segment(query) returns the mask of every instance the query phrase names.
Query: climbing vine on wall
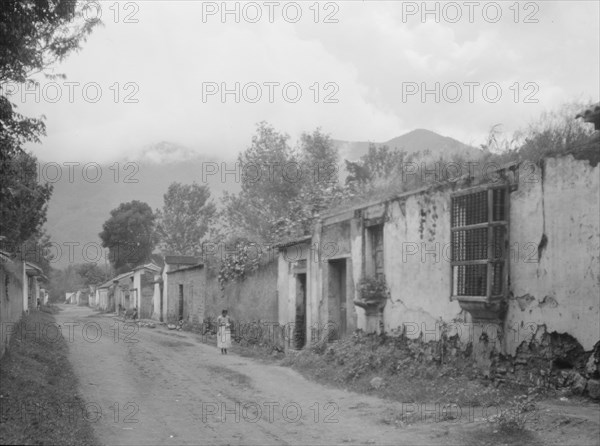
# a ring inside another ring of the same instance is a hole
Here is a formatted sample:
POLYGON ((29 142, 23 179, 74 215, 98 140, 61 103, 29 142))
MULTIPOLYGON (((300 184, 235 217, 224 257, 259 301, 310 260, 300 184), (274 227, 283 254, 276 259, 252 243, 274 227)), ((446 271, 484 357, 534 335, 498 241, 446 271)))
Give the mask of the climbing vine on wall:
POLYGON ((218 281, 222 292, 228 283, 239 281, 244 279, 246 275, 256 270, 259 266, 262 253, 260 245, 243 241, 236 244, 235 249, 223 256, 220 266, 218 276, 218 281))
POLYGON ((425 236, 425 228, 428 218, 432 220, 431 224, 427 229, 427 240, 431 242, 435 241, 436 228, 438 216, 435 201, 429 194, 424 194, 419 197, 418 202, 420 208, 419 217, 419 229, 420 239, 423 240, 425 236))

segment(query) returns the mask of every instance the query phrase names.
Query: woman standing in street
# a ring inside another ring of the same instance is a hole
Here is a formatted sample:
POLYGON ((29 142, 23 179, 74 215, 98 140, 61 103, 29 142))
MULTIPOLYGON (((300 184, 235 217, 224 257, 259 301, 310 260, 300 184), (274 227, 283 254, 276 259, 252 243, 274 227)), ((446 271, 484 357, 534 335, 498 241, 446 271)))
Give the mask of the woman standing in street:
POLYGON ((217 318, 217 324, 218 328, 217 337, 217 345, 221 350, 221 354, 227 354, 227 349, 231 347, 231 328, 232 324, 231 320, 227 314, 227 310, 223 310, 222 315, 217 318))

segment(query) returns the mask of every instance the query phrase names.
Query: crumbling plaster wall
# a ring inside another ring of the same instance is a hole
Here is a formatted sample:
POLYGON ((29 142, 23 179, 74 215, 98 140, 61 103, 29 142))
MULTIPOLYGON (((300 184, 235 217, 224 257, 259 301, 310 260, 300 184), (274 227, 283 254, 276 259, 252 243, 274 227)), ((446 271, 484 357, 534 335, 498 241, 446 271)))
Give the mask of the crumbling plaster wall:
MULTIPOLYGON (((510 296, 505 320, 501 327, 493 323, 473 323, 469 313, 462 311, 457 301, 450 301, 451 283, 450 252, 450 190, 415 195, 389 204, 384 229, 384 251, 385 271, 391 296, 384 310, 384 328, 386 332, 402 331, 410 338, 422 336, 425 341, 439 338, 440 322, 450 323, 450 335, 457 333, 463 342, 479 341, 482 333, 486 334, 485 350, 497 350, 514 356, 519 345, 524 341, 529 341, 541 329, 549 332, 568 333, 580 342, 586 351, 591 351, 599 339, 598 330, 600 299, 600 232, 599 221, 600 167, 568 157, 545 159, 544 169, 520 179, 517 190, 511 193, 509 258, 510 268, 510 296)), ((351 241, 355 284, 361 279, 362 232, 358 231, 351 241)), ((367 326, 364 310, 357 309, 358 329, 367 326)))
POLYGON ((547 332, 568 333, 577 339, 586 351, 592 350, 599 339, 600 275, 600 229, 599 222, 600 167, 591 167, 587 160, 574 160, 572 156, 546 159, 543 169, 536 169, 535 175, 528 175, 528 181, 521 181, 517 190, 511 194, 510 264, 511 293, 505 323, 504 350, 513 356, 522 341, 530 341, 538 328, 544 326, 547 332))
POLYGON ((435 192, 430 194, 419 194, 410 196, 404 200, 390 203, 387 222, 384 226, 384 261, 385 273, 391 297, 384 310, 384 325, 386 332, 396 331, 404 329, 407 337, 416 338, 423 332, 424 340, 432 340, 440 318, 445 321, 452 321, 460 315, 461 309, 458 303, 450 300, 451 288, 450 250, 450 201, 448 193, 435 192))

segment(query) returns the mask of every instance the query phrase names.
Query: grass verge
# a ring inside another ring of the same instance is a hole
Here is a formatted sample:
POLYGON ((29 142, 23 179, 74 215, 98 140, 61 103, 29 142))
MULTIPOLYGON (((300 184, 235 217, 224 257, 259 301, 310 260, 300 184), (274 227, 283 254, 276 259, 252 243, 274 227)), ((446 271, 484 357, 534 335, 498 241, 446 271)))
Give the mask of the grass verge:
POLYGON ((54 309, 42 307, 42 311, 36 311, 24 316, 11 339, 9 347, 0 362, 0 444, 37 444, 94 445, 99 444, 93 433, 92 426, 85 416, 84 402, 76 392, 77 381, 67 357, 68 347, 63 337, 57 329, 52 314, 54 309))

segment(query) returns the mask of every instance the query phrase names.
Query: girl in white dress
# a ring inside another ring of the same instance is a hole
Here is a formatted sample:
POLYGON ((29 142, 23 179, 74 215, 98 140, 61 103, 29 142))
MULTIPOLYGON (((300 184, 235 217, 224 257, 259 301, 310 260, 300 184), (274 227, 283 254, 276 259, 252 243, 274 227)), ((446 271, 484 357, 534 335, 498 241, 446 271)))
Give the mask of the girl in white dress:
POLYGON ((227 314, 227 310, 223 310, 222 315, 217 318, 217 324, 218 328, 217 337, 217 345, 221 350, 221 354, 227 354, 227 349, 231 347, 231 320, 227 314))

